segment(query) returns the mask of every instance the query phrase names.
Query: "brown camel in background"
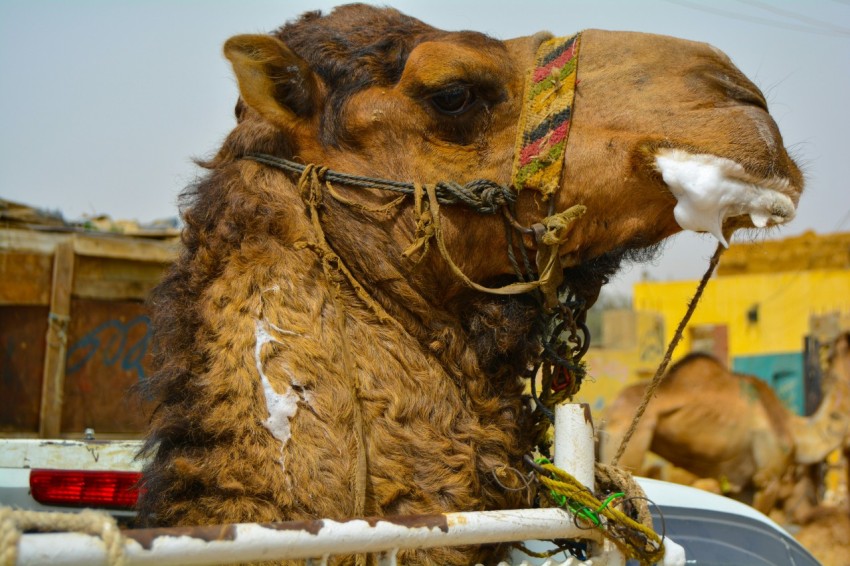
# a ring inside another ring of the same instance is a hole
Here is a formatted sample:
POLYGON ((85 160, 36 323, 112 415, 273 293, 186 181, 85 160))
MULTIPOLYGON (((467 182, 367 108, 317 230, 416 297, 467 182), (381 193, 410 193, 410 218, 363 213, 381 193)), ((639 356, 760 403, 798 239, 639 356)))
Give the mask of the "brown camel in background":
MULTIPOLYGON (((716 359, 704 354, 690 354, 671 367, 650 403, 619 463, 639 474, 648 472, 646 455, 649 450, 685 472, 677 477, 680 482, 711 486, 766 513, 789 500, 790 519, 800 519, 816 502, 808 467, 825 461, 827 454, 843 446, 850 428, 850 335, 844 333, 833 345, 821 404, 811 417, 801 417, 788 410, 765 382, 753 376, 732 373, 716 359)), ((613 458, 643 396, 647 383, 639 383, 624 389, 606 410, 601 439, 601 460, 606 463, 613 458)))

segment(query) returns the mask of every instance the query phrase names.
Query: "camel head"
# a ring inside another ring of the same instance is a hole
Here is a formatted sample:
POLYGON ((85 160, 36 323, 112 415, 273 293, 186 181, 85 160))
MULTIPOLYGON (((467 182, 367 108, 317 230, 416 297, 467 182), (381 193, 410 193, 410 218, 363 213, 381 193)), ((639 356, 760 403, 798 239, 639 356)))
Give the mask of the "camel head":
MULTIPOLYGON (((268 35, 244 35, 231 38, 223 48, 238 80, 241 97, 237 110, 240 123, 219 155, 219 161, 258 151, 353 174, 402 181, 429 183, 485 179, 510 187, 517 153, 524 148, 517 139, 525 103, 528 74, 550 72, 534 58, 549 34, 500 41, 475 32, 444 32, 392 10, 349 4, 325 16, 312 12, 268 35)), ((732 229, 782 224, 793 217, 804 181, 787 152, 761 92, 721 52, 708 45, 656 35, 588 30, 579 36, 574 98, 565 150, 555 153, 565 166, 556 190, 542 192, 532 185, 518 192, 515 213, 519 224, 529 226, 547 216, 582 204, 585 214, 560 230, 559 253, 562 268, 581 265, 603 256, 648 247, 683 229, 714 233, 722 242, 732 229)), ((507 256, 503 220, 500 214, 482 215, 461 206, 443 207, 445 245, 461 270, 473 281, 484 282, 515 273, 507 256)), ((392 235, 380 253, 405 250, 416 237, 415 215, 402 214, 384 228, 392 235)), ((384 191, 356 191, 341 187, 348 198, 363 203, 387 202, 390 198, 384 191)), ((543 157, 561 138, 551 132, 533 150, 543 157)), ((532 235, 524 235, 528 248, 537 247, 532 235)))
POLYGON ((817 409, 811 416, 803 417, 792 415, 790 429, 795 441, 795 459, 798 464, 809 465, 824 462, 830 453, 845 446, 850 446, 850 333, 844 332, 838 335, 830 345, 824 378, 822 382, 823 399, 817 409))

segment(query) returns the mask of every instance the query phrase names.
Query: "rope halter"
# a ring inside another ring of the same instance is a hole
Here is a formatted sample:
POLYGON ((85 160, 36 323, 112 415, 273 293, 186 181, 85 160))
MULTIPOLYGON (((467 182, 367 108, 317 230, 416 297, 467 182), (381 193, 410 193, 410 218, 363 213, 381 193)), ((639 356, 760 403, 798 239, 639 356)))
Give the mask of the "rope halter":
MULTIPOLYGON (((335 193, 332 182, 355 188, 386 189, 404 195, 413 194, 416 202, 417 228, 416 239, 403 254, 410 258, 416 251, 420 260, 429 249, 429 241, 433 239, 455 274, 464 284, 478 291, 497 294, 520 294, 540 289, 546 307, 551 310, 559 304, 558 291, 562 282, 562 268, 558 248, 566 239, 569 225, 584 214, 585 206, 577 205, 557 214, 553 214, 554 201, 549 199, 560 187, 575 92, 576 68, 580 38, 579 34, 570 37, 549 39, 540 45, 535 58, 535 66, 527 75, 516 145, 511 188, 489 180, 475 180, 463 185, 453 182, 439 182, 433 185, 424 185, 353 175, 322 168, 318 180, 325 184, 331 194, 335 193), (494 214, 501 211, 512 226, 521 233, 532 235, 537 245, 536 280, 526 281, 513 256, 513 250, 509 250, 519 282, 496 288, 485 287, 474 282, 464 275, 451 259, 443 243, 438 211, 441 204, 462 204, 482 214, 494 214), (520 226, 511 213, 518 192, 524 189, 539 191, 550 204, 550 215, 529 227, 520 226)), ((243 157, 302 176, 307 166, 268 154, 248 153, 243 157)))

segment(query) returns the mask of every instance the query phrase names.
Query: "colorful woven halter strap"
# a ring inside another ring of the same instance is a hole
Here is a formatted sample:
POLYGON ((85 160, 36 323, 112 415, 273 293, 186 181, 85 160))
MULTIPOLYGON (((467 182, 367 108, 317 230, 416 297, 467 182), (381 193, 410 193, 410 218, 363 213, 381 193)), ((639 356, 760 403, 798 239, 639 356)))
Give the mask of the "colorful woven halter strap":
POLYGON ((580 33, 570 37, 553 38, 542 43, 538 48, 534 67, 528 74, 524 95, 513 168, 513 185, 517 190, 532 189, 540 192, 547 198, 559 188, 564 164, 564 153, 570 126, 575 93, 577 63, 580 40, 580 33))

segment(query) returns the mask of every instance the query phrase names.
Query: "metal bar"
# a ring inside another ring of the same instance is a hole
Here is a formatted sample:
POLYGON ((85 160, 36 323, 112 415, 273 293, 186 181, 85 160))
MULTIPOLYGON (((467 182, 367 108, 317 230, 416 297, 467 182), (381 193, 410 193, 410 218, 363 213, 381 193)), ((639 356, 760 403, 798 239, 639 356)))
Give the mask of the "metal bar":
MULTIPOLYGON (((589 404, 562 404, 555 407, 555 447, 554 464, 569 473, 593 492, 595 488, 595 465, 594 428, 589 404)), ((601 566, 624 566, 626 562, 625 557, 611 541, 604 539, 592 546, 592 553, 596 556, 592 562, 601 566)))
MULTIPOLYGON (((595 529, 579 528, 572 514, 559 508, 547 508, 355 519, 342 521, 322 520, 260 524, 254 523, 196 527, 123 530, 125 565, 208 565, 240 562, 306 559, 308 564, 326 565, 330 555, 375 553, 380 566, 396 566, 398 550, 433 547, 558 539, 581 539, 591 542, 593 564, 604 566, 621 566, 625 564, 624 556, 595 529)), ((18 565, 78 566, 111 563, 105 545, 99 537, 78 533, 22 534, 18 549, 18 565)), ((555 463, 592 488, 594 480, 593 426, 588 405, 563 405, 556 408, 555 463)), ((667 538, 668 554, 663 562, 667 566, 683 566, 684 551, 667 538)))
POLYGON ((46 439, 14 439, 0 438, 0 468, 39 468, 85 470, 141 471, 143 462, 135 458, 143 445, 143 440, 114 440, 110 441, 96 440, 46 439))
POLYGON ((585 486, 594 492, 595 482, 595 461, 594 430, 590 407, 587 403, 563 404, 555 406, 554 464, 569 473, 585 486))
MULTIPOLYGON (((193 565, 292 559, 324 559, 327 555, 387 552, 386 563, 392 564, 394 550, 401 549, 493 543, 538 539, 571 538, 601 540, 597 531, 578 528, 571 514, 560 509, 549 508, 361 519, 342 521, 322 520, 264 524, 243 524, 163 529, 123 530, 125 565, 193 565)), ((107 563, 106 549, 100 538, 78 533, 23 534, 19 546, 18 565, 84 566, 107 563)))

